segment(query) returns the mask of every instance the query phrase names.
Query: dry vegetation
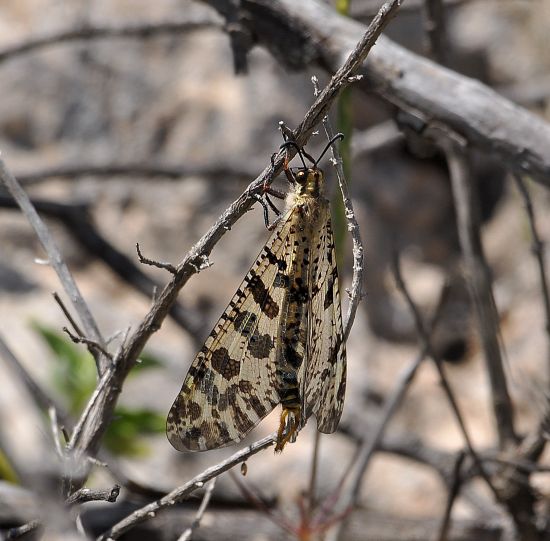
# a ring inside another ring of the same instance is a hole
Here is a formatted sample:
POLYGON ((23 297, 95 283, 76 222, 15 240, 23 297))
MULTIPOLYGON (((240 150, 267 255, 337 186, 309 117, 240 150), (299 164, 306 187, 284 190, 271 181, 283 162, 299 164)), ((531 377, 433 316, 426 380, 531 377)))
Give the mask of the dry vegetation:
MULTIPOLYGON (((382 1, 352 1, 348 20, 319 0, 261 0, 189 2, 185 0, 57 2, 50 0, 4 0, 0 5, 0 315, 0 539, 191 539, 471 540, 548 539, 549 455, 546 448, 550 359, 550 304, 546 288, 544 243, 550 234, 550 148, 548 52, 550 0, 404 0, 359 72, 364 78, 315 102, 329 108, 333 126, 345 130, 350 147, 342 150, 365 252, 364 293, 348 342, 348 392, 338 433, 317 439, 312 421, 280 456, 271 451, 278 413, 265 419, 240 446, 199 454, 174 452, 163 434, 164 419, 192 359, 268 236, 261 208, 250 195, 281 170, 279 120, 313 153, 325 143, 320 107, 302 123, 315 98, 310 76, 317 75, 321 91, 348 58, 382 1), (14 175, 47 225, 41 241, 54 240, 85 301, 74 304, 67 276, 59 279, 51 248, 44 248, 30 224, 32 205, 21 210, 13 200, 14 175), (173 263, 176 273, 139 262, 136 242, 146 258, 173 263)), ((346 288, 352 287, 352 243, 342 218, 338 233, 343 254, 339 270, 346 288)), ((337 174, 327 162, 323 166, 337 200, 337 174)))

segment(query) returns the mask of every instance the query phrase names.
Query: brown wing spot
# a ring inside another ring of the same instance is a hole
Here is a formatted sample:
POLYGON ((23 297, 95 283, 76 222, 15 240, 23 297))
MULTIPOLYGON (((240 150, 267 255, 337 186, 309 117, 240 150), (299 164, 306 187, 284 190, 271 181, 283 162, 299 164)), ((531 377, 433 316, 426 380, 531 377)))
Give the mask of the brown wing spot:
POLYGON ((269 334, 263 334, 261 335, 255 334, 251 339, 248 344, 248 349, 251 355, 257 359, 263 359, 269 357, 270 353, 274 346, 272 338, 269 334))
POLYGON ((187 416, 186 404, 183 397, 180 392, 180 394, 178 394, 170 411, 167 420, 170 422, 177 422, 177 418, 182 418, 187 416))
POLYGON ((245 394, 249 394, 252 390, 252 386, 251 382, 247 380, 241 379, 238 384, 239 388, 240 391, 245 394))
POLYGON ((249 290, 250 290, 255 301, 261 308, 264 313, 271 319, 275 318, 279 312, 279 307, 275 302, 269 293, 265 285, 259 276, 252 272, 248 285, 249 290))
POLYGON ((257 315, 245 310, 237 314, 233 323, 236 330, 241 333, 245 336, 249 336, 253 329, 257 320, 257 315))
POLYGON ((185 435, 186 435, 186 439, 192 442, 197 442, 200 437, 202 433, 201 429, 197 427, 193 427, 188 429, 187 428, 185 435))
POLYGON ((235 403, 235 397, 237 392, 239 388, 238 385, 230 385, 224 393, 220 393, 218 401, 218 410, 221 412, 225 411, 227 408, 235 403))
POLYGON ((265 247, 265 253, 268 260, 270 264, 278 266, 280 270, 285 270, 287 266, 287 264, 284 259, 279 259, 272 251, 269 247, 265 247))
POLYGON ((231 358, 227 349, 221 346, 219 349, 215 350, 212 354, 211 362, 212 368, 228 381, 239 374, 240 370, 240 361, 231 358))
POLYGON ((224 422, 218 422, 217 425, 219 432, 220 438, 224 444, 230 441, 231 441, 231 437, 226 425, 224 422))
POLYGON ((194 421, 200 417, 202 413, 202 409, 200 405, 197 403, 192 401, 188 403, 188 407, 187 408, 188 412, 188 416, 191 421, 194 421))
POLYGON ((333 303, 334 299, 334 290, 335 280, 334 275, 332 275, 328 277, 328 279, 327 290, 324 301, 324 310, 325 310, 330 307, 333 303))
POLYGON ((234 417, 235 425, 240 435, 244 435, 253 428, 254 422, 250 419, 246 413, 241 410, 239 406, 234 406, 234 417))
POLYGON ((260 401, 256 396, 250 396, 250 397, 246 399, 246 403, 253 409, 259 418, 263 418, 266 415, 267 411, 263 404, 260 401))

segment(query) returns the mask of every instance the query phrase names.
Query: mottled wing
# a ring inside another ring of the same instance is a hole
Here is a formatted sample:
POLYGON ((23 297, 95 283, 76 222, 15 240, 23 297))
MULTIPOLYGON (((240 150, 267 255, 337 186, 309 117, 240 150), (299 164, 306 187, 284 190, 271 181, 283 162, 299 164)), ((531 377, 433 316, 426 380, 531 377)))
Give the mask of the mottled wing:
POLYGON ((317 419, 317 427, 320 432, 331 433, 336 430, 343 408, 346 380, 346 354, 344 345, 337 265, 328 204, 320 208, 325 214, 325 218, 311 248, 316 252, 311 271, 310 320, 309 326, 307 364, 304 375, 305 385, 305 404, 306 418, 313 413, 317 419))
POLYGON ((291 263, 294 238, 290 222, 292 211, 288 212, 263 249, 190 367, 182 387, 169 413, 167 421, 167 435, 172 446, 179 450, 199 451, 217 448, 239 441, 265 416, 280 402, 276 369, 276 361, 281 312, 287 293, 287 278, 285 272, 291 263))

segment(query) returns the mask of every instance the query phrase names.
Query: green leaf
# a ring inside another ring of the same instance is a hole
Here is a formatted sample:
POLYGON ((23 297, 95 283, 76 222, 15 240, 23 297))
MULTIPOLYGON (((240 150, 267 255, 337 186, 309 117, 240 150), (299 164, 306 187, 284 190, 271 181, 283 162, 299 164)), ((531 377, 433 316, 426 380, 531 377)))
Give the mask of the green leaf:
POLYGON ((164 432, 165 428, 165 420, 164 416, 150 409, 131 409, 123 407, 118 407, 115 411, 114 417, 105 434, 104 441, 107 448, 112 452, 116 454, 130 456, 141 456, 147 453, 147 446, 140 440, 140 436, 155 434, 164 432))
POLYGON ((14 484, 18 484, 20 483, 19 479, 15 470, 8 459, 8 458, 0 447, 0 479, 14 484))
POLYGON ((68 411, 74 415, 79 414, 96 386, 96 368, 93 358, 83 346, 77 346, 60 332, 33 321, 32 327, 39 333, 50 349, 56 361, 52 375, 53 384, 68 404, 68 411))

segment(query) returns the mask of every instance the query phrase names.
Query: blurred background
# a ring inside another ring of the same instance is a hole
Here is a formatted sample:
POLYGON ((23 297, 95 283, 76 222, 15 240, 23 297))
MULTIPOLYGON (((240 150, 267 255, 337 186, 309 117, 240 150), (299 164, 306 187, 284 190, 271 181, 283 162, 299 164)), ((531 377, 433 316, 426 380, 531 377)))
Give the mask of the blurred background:
MULTIPOLYGON (((268 52, 256 46, 248 56, 248 73, 235 75, 231 48, 220 17, 207 6, 182 0, 61 2, 57 0, 4 0, 0 5, 0 147, 3 159, 41 211, 105 336, 113 336, 137 325, 148 310, 154 290, 166 284, 168 273, 138 264, 136 242, 147 258, 177 263, 225 209, 264 168, 281 143, 279 120, 294 128, 313 102, 312 74, 324 84, 328 77, 319 67, 297 73, 286 72, 268 52), (60 31, 92 26, 160 25, 168 21, 204 21, 203 27, 140 37, 71 41, 16 54, 1 54, 13 46, 60 31)), ((407 137, 398 128, 396 111, 380 99, 351 90, 347 98, 352 123, 350 188, 366 251, 365 296, 348 343, 348 388, 341 432, 320 438, 319 493, 333 491, 357 448, 357 434, 367 435, 399 373, 413 361, 419 350, 414 321, 395 285, 390 266, 392 247, 400 250, 405 281, 423 314, 430 318, 446 279, 452 291, 433 337, 475 445, 481 449, 495 448, 496 434, 485 367, 462 269, 450 184, 444 157, 435 148, 407 137)), ((185 481, 235 451, 235 447, 201 454, 177 453, 164 438, 164 420, 192 360, 269 235, 264 226, 261 206, 257 205, 214 248, 211 267, 192 278, 179 296, 179 306, 148 343, 141 362, 125 383, 117 413, 103 444, 113 471, 98 466, 91 475, 88 486, 126 485, 117 504, 90 504, 84 508, 84 522, 97 534, 114 518, 185 481)), ((531 255, 529 225, 516 188, 505 170, 488 155, 472 153, 483 222, 483 241, 490 266, 518 432, 531 430, 543 412, 548 379, 548 346, 536 264, 531 255)), ((62 290, 29 224, 4 193, 0 193, 0 333, 26 370, 75 419, 95 386, 95 365, 83 347, 74 345, 61 330, 68 323, 50 293, 62 290)), ((549 46, 550 0, 455 0, 446 2, 449 68, 482 81, 517 103, 547 118, 550 104, 549 46)), ((436 468, 416 457, 411 441, 449 465, 464 443, 431 362, 424 363, 387 431, 388 450, 376 454, 363 481, 362 508, 371 516, 423 520, 441 516, 448 490, 436 468)), ((5 485, 21 486, 28 473, 39 471, 53 451, 47 421, 16 371, 0 357, 0 507, 4 497, 5 517, 0 511, 0 529, 33 519, 33 498, 15 506, 5 485)), ((271 507, 282 510, 293 524, 299 524, 299 498, 308 485, 316 423, 310 423, 281 456, 266 451, 250 460, 244 482, 257 488, 271 507)), ((214 539, 224 516, 230 525, 232 509, 249 509, 261 522, 247 539, 294 538, 281 525, 271 523, 227 474, 216 485, 211 507, 195 539, 214 539)), ((385 34, 418 54, 427 54, 421 2, 406 2, 385 34)), ((474 486, 456 502, 455 515, 460 519, 477 519, 481 513, 498 513, 483 487, 474 486)), ((542 240, 550 233, 549 194, 542 186, 529 182, 542 240)), ((351 240, 340 230, 342 286, 351 286, 351 240)), ((380 3, 356 0, 351 7, 352 16, 366 24, 380 3)), ((277 429, 277 411, 258 426, 246 441, 251 442, 277 429)), ((175 539, 185 524, 176 522, 161 535, 153 527, 144 539, 175 539)), ((549 488, 547 473, 532 479, 544 502, 549 488)), ((323 135, 314 136, 307 150, 314 155, 326 144, 323 135)), ((324 165, 331 193, 337 195, 336 177, 327 161, 324 165)), ((193 511, 200 502, 195 496, 185 505, 193 511)))

